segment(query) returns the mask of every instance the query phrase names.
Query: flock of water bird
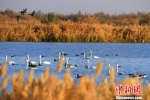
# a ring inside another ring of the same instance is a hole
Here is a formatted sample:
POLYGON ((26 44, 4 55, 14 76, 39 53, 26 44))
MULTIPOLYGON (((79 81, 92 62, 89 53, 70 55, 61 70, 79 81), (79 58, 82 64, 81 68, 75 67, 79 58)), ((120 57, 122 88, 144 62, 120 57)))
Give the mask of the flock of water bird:
MULTIPOLYGON (((30 57, 31 56, 27 55, 26 64, 26 69, 30 69, 28 68, 35 70, 39 69, 38 68, 38 66, 49 65, 52 63, 49 61, 42 61, 42 58, 46 56, 40 55, 39 56, 39 63, 35 61, 30 61, 30 57)), ((54 62, 58 61, 62 58, 66 61, 64 65, 65 68, 78 68, 81 67, 76 64, 75 65, 69 64, 69 62, 70 58, 66 56, 68 55, 67 54, 63 52, 59 53, 58 54, 58 59, 55 59, 54 57, 54 62)), ((87 65, 85 65, 85 68, 90 69, 90 68, 94 69, 98 68, 95 66, 91 67, 90 64, 91 59, 97 59, 101 57, 93 55, 92 51, 90 51, 90 56, 88 57, 87 58, 85 52, 84 52, 80 54, 84 57, 83 58, 87 63, 87 65)), ((134 73, 129 74, 128 73, 129 77, 134 77, 132 78, 136 77, 141 78, 145 78, 146 76, 146 74, 141 74, 138 72, 137 71, 137 75, 132 74, 134 73)), ((118 64, 116 64, 116 70, 115 75, 125 75, 125 73, 123 72, 119 72, 119 68, 122 67, 118 64)), ((8 56, 6 55, 5 57, 7 62, 9 63, 7 64, 14 65, 18 65, 13 61, 8 61, 8 56)), ((108 74, 110 74, 110 71, 112 66, 109 64, 105 65, 109 67, 109 71, 108 74)), ((79 78, 83 76, 79 76, 79 74, 77 74, 77 78, 79 78)), ((112 56, 118 56, 117 54, 113 54, 112 56)), ((12 55, 11 57, 17 57, 16 55, 12 55)), ((76 56, 79 56, 77 53, 76 56)))
MULTIPOLYGON (((21 15, 25 15, 23 14, 27 13, 27 9, 28 8, 24 9, 18 13, 21 13, 21 15)), ((35 9, 33 12, 29 14, 29 15, 33 17, 35 14, 35 9)), ((20 18, 19 14, 17 17, 16 15, 17 20, 17 22, 20 18)))

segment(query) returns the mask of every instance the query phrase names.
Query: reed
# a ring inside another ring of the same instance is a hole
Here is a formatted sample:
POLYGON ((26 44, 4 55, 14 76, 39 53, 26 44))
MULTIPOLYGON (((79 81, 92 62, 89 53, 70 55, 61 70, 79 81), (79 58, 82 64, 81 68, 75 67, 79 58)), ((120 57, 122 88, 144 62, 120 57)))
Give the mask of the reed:
POLYGON ((4 89, 6 88, 9 77, 9 75, 6 75, 3 79, 1 84, 1 88, 4 89))
MULTIPOLYGON (((84 75, 79 79, 79 83, 75 82, 72 77, 69 69, 67 69, 63 79, 62 80, 56 77, 54 73, 52 71, 51 75, 49 72, 49 68, 46 68, 39 78, 34 77, 34 72, 35 71, 31 70, 26 81, 23 79, 24 71, 22 70, 18 73, 14 73, 12 77, 11 84, 12 82, 12 90, 8 92, 6 88, 8 83, 9 75, 7 75, 2 79, 0 90, 1 90, 0 95, 0 99, 5 100, 54 100, 114 100, 116 95, 118 95, 118 93, 115 89, 119 86, 118 85, 114 83, 115 78, 115 74, 113 66, 110 73, 109 80, 106 76, 103 80, 103 82, 95 83, 95 78, 96 80, 102 70, 103 62, 99 62, 97 68, 98 66, 96 73, 95 71, 95 75, 89 77, 85 75, 84 75)), ((150 96, 150 83, 147 83, 147 87, 143 89, 142 83, 139 79, 127 78, 124 80, 118 83, 124 86, 135 86, 140 85, 141 87, 141 94, 125 94, 123 90, 121 90, 121 95, 137 95, 142 96, 143 100, 148 100, 150 96)), ((61 70, 57 71, 60 72, 61 70)))
POLYGON ((2 75, 6 74, 7 66, 7 61, 5 61, 2 65, 0 69, 0 76, 4 76, 2 75))
POLYGON ((63 60, 65 59, 61 58, 58 63, 57 68, 57 72, 60 72, 62 69, 63 65, 61 64, 63 64, 63 60))
POLYGON ((27 83, 28 84, 32 84, 34 76, 34 70, 30 70, 30 72, 28 76, 27 83))
POLYGON ((102 70, 103 64, 103 62, 99 62, 96 69, 95 74, 96 77, 98 77, 102 70))
POLYGON ((26 19, 18 21, 14 18, 6 20, 7 18, 0 14, 0 19, 1 17, 0 24, 1 22, 0 26, 0 41, 22 41, 27 42, 25 41, 36 42, 84 42, 125 42, 144 43, 149 43, 150 41, 150 27, 147 25, 136 25, 138 24, 132 25, 126 25, 122 26, 110 24, 102 24, 95 21, 91 22, 93 23, 84 22, 84 19, 83 22, 74 22, 70 20, 66 21, 60 20, 56 22, 50 23, 52 24, 41 23, 40 21, 33 18, 26 19))

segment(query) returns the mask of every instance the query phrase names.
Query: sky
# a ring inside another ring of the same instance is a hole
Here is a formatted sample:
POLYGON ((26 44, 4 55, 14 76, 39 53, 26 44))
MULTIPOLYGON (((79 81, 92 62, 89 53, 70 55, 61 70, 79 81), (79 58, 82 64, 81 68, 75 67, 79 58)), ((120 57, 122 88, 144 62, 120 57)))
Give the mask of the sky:
POLYGON ((74 14, 79 12, 80 10, 82 14, 86 13, 93 14, 95 13, 102 12, 109 14, 121 14, 125 13, 125 14, 141 12, 147 13, 150 12, 150 0, 0 0, 0 11, 5 11, 6 9, 10 9, 16 11, 14 12, 18 12, 26 8, 27 8, 27 12, 32 12, 33 10, 37 11, 41 10, 39 11, 46 13, 51 12, 63 14, 69 14, 74 13, 74 14))

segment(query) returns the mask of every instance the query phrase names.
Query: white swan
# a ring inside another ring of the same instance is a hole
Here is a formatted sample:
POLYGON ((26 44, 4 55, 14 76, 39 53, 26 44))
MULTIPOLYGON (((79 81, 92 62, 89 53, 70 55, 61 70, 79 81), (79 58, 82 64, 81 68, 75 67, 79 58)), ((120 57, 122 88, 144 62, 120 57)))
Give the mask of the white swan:
POLYGON ((27 55, 27 59, 29 63, 30 62, 32 64, 36 64, 38 63, 34 61, 30 61, 29 59, 29 55, 27 55))
POLYGON ((110 76, 110 73, 111 65, 109 64, 105 65, 109 67, 109 71, 108 73, 110 76))
POLYGON ((88 58, 92 59, 92 55, 93 57, 92 52, 93 51, 90 51, 90 57, 88 58))
POLYGON ((86 60, 91 59, 91 55, 90 57, 86 57, 86 55, 85 52, 81 53, 82 56, 83 54, 83 59, 88 59, 86 60))
MULTIPOLYGON (((118 67, 120 67, 118 63, 117 65, 117 74, 115 71, 115 75, 124 75, 124 73, 123 72, 119 72, 118 69, 118 67)), ((109 73, 107 74, 110 74, 111 65, 109 64, 106 65, 109 67, 109 73)))
POLYGON ((48 65, 50 65, 52 63, 48 61, 44 61, 43 64, 48 65))
POLYGON ((89 70, 90 66, 90 60, 88 59, 85 61, 89 64, 84 66, 86 67, 84 68, 88 68, 89 70))
POLYGON ((8 61, 8 58, 6 54, 5 57, 5 58, 8 63, 8 64, 12 65, 16 65, 17 64, 13 61, 8 61))
MULTIPOLYGON (((90 59, 88 59, 85 61, 89 64, 84 66, 86 67, 84 68, 88 68, 89 70, 90 66, 90 59)), ((91 67, 94 69, 95 69, 98 67, 96 66, 91 67)))
POLYGON ((66 60, 65 67, 68 68, 76 68, 76 67, 70 64, 68 64, 68 62, 69 58, 67 57, 64 59, 66 60))
POLYGON ((61 58, 61 53, 59 53, 58 59, 53 58, 55 59, 54 60, 55 62, 60 60, 61 58))
POLYGON ((26 69, 28 69, 29 67, 33 70, 37 70, 37 65, 33 65, 28 61, 30 60, 26 60, 26 66, 27 64, 26 69))
POLYGON ((98 67, 94 66, 91 68, 95 69, 98 67))
POLYGON ((51 62, 45 61, 42 63, 42 57, 43 56, 39 55, 40 61, 39 65, 42 66, 42 64, 49 65, 51 64, 51 62))
POLYGON ((83 54, 83 59, 85 59, 85 52, 81 53, 82 56, 83 54))
POLYGON ((97 56, 93 56, 93 54, 91 50, 90 52, 90 57, 91 59, 94 58, 96 59, 100 57, 97 56))
POLYGON ((118 64, 116 65, 117 69, 117 73, 115 74, 120 75, 124 75, 126 73, 120 72, 118 71, 118 67, 122 67, 118 64))
POLYGON ((93 58, 98 59, 96 58, 101 58, 97 56, 93 56, 93 58))

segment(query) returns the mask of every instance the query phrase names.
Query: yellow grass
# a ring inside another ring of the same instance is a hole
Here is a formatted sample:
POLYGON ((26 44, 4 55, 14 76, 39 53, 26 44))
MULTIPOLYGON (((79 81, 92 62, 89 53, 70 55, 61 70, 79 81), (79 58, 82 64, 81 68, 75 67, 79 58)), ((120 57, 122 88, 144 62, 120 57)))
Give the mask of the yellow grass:
POLYGON ((6 73, 7 65, 7 61, 5 61, 2 65, 0 69, 0 76, 2 76, 6 73))
POLYGON ((55 42, 135 42, 133 43, 140 42, 150 42, 150 28, 148 25, 142 26, 138 25, 120 26, 104 24, 101 24, 97 22, 93 23, 88 23, 83 21, 82 23, 78 22, 74 22, 70 21, 71 20, 65 21, 59 20, 58 22, 54 22, 50 24, 44 24, 40 22, 40 21, 33 18, 28 18, 30 19, 16 21, 15 17, 11 19, 7 18, 0 14, 0 37, 0 41, 28 41, 33 42, 31 41, 37 42, 41 41, 46 42, 44 41, 50 42, 48 41, 55 42))
POLYGON ((61 58, 58 63, 57 68, 57 72, 60 72, 62 69, 63 60, 65 59, 61 58))
MULTIPOLYGON (((39 78, 35 78, 34 76, 34 72, 35 71, 31 70, 26 81, 23 79, 24 71, 22 70, 18 73, 14 73, 12 77, 12 87, 11 91, 7 91, 6 88, 8 83, 9 75, 6 75, 1 83, 0 94, 0 99, 3 100, 114 100, 116 95, 118 95, 118 93, 115 89, 119 86, 114 83, 115 75, 114 68, 112 68, 110 73, 109 80, 109 82, 107 77, 104 78, 103 82, 95 84, 95 77, 99 77, 99 75, 102 70, 102 66, 103 62, 99 62, 95 74, 95 76, 91 76, 89 77, 85 75, 79 79, 79 83, 76 83, 73 79, 70 73, 70 69, 67 69, 63 79, 62 80, 56 77, 54 73, 49 73, 49 68, 46 68, 39 78)), ((119 84, 124 85, 130 85, 132 86, 141 85, 141 92, 142 100, 149 100, 150 96, 150 83, 147 83, 147 87, 143 89, 142 82, 137 79, 130 78, 126 78, 126 79, 120 82, 119 83, 119 84)), ((125 95, 124 91, 122 89, 121 91, 121 95, 125 95)), ((62 64, 58 64, 60 65, 57 67, 61 67, 60 70, 62 68, 62 64)), ((133 93, 130 95, 139 95, 137 94, 133 94, 133 93)), ((57 71, 60 72, 61 70, 57 71)), ((126 94, 129 95, 131 94, 126 94)))
POLYGON ((99 62, 96 69, 95 75, 97 78, 100 73, 101 73, 103 65, 103 62, 99 62))
POLYGON ((3 79, 1 84, 1 88, 4 89, 6 88, 9 77, 9 75, 6 75, 3 79))

